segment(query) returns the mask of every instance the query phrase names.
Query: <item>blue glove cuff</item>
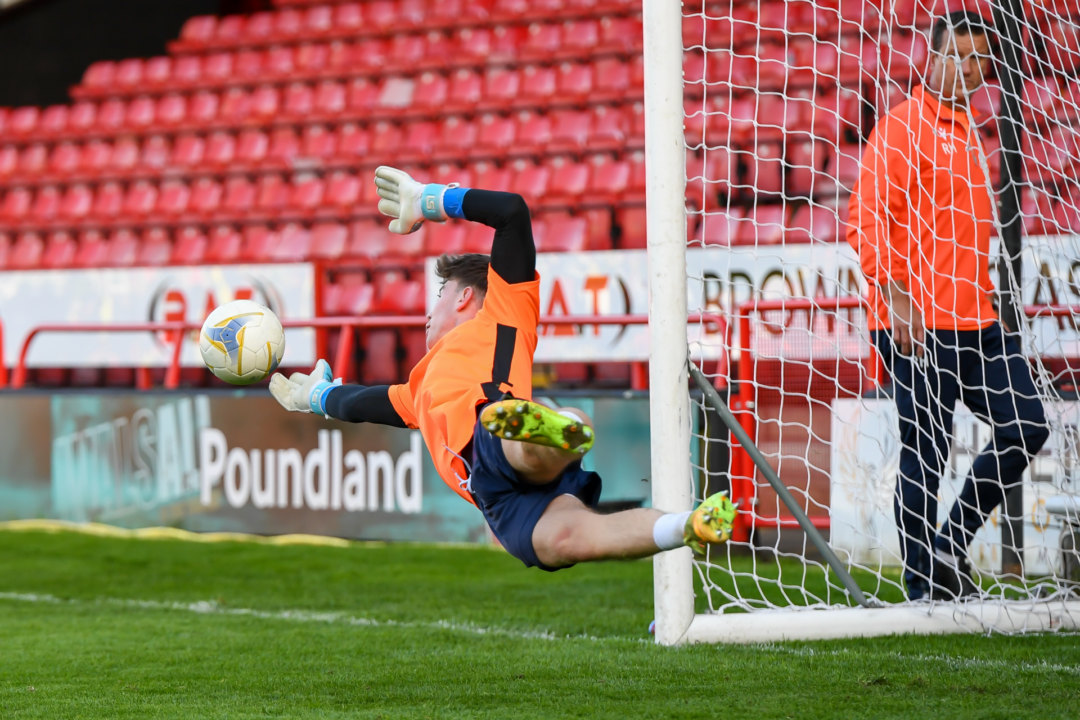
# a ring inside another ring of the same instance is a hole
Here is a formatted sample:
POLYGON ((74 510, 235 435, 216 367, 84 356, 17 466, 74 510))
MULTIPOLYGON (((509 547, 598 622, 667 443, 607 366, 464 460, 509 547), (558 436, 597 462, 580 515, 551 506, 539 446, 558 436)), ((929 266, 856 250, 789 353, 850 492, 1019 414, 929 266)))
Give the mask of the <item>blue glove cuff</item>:
POLYGON ((342 385, 342 380, 339 378, 332 382, 322 381, 318 382, 312 389, 309 396, 309 405, 313 413, 317 413, 326 416, 325 404, 327 396, 331 390, 342 385))
POLYGON ((421 207, 422 213, 425 219, 438 222, 442 222, 446 220, 446 215, 443 209, 443 195, 448 187, 440 184, 428 184, 423 187, 421 198, 421 207))
POLYGON ((465 188, 448 186, 442 197, 444 213, 450 218, 465 219, 462 205, 465 194, 468 192, 469 188, 465 188))

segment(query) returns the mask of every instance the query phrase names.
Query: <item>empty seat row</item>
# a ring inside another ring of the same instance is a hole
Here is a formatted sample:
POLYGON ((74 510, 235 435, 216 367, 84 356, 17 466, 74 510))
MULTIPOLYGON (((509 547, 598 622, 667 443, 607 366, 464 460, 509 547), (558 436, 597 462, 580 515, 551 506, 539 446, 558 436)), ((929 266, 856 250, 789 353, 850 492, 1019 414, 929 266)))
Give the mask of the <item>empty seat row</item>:
POLYGON ((529 3, 526 7, 514 10, 489 10, 491 4, 481 0, 440 2, 404 0, 400 3, 386 2, 323 4, 301 11, 290 9, 224 17, 200 16, 189 19, 181 30, 179 41, 171 45, 174 51, 187 52, 207 47, 229 47, 291 42, 330 37, 374 36, 420 30, 448 30, 504 23, 519 23, 534 20, 563 20, 612 19, 624 14, 640 12, 640 4, 624 0, 578 0, 558 10, 543 9, 544 2, 529 3))
MULTIPOLYGON (((96 230, 0 233, 0 269, 88 267, 119 267, 135 265, 185 265, 209 263, 326 261, 354 259, 384 262, 414 261, 425 256, 469 252, 490 252, 494 231, 485 225, 460 222, 425 225, 420 231, 406 236, 392 234, 381 219, 366 219, 349 222, 318 222, 309 226, 293 223, 274 225, 255 223, 240 228, 220 224, 208 229, 192 226, 175 230, 156 226, 142 231, 126 228, 108 231, 96 230)), ((610 249, 610 221, 597 223, 589 214, 540 213, 533 219, 534 239, 540 252, 560 252, 610 249)))
MULTIPOLYGON (((417 64, 403 65, 395 69, 380 63, 369 68, 340 66, 328 73, 307 71, 280 73, 275 71, 250 74, 227 71, 183 79, 171 77, 166 82, 125 87, 109 84, 91 67, 86 76, 96 84, 73 90, 76 97, 167 97, 174 93, 189 93, 198 89, 223 91, 230 87, 254 85, 275 88, 284 83, 286 97, 279 98, 278 103, 310 111, 317 108, 320 99, 325 103, 334 101, 336 95, 344 106, 346 94, 382 87, 398 93, 382 104, 393 108, 413 102, 431 107, 443 102, 472 105, 485 100, 496 104, 525 99, 544 99, 556 94, 578 98, 640 96, 644 90, 642 57, 628 61, 617 58, 605 58, 590 62, 564 62, 555 66, 527 65, 519 68, 499 64, 480 71, 465 66, 451 71, 440 64, 440 70, 420 72, 417 64), (317 79, 326 74, 352 77, 353 81, 325 78, 321 85, 317 79), (409 72, 409 77, 401 78, 394 75, 395 70, 409 72), (382 80, 368 75, 389 76, 382 80), (316 88, 322 97, 316 99, 316 88)), ((232 54, 223 53, 207 59, 206 66, 216 59, 229 60, 222 65, 232 65, 232 54)))
POLYGON ((794 91, 785 97, 778 94, 738 95, 720 92, 708 95, 703 99, 687 99, 684 104, 686 137, 691 146, 725 146, 749 141, 774 140, 787 137, 805 139, 815 138, 834 142, 847 136, 861 136, 867 107, 857 92, 840 89, 819 96, 808 90, 794 91))
POLYGON ((592 85, 592 68, 587 65, 573 65, 566 69, 541 68, 491 73, 486 77, 463 70, 449 78, 430 72, 416 78, 392 77, 377 83, 363 78, 347 82, 293 83, 283 88, 262 85, 252 90, 234 88, 220 92, 200 91, 190 94, 169 94, 159 98, 141 96, 128 101, 113 99, 98 103, 83 101, 70 106, 51 106, 43 112, 34 106, 0 111, 0 139, 19 142, 84 135, 102 136, 121 133, 176 132, 186 129, 202 130, 250 125, 390 118, 401 116, 444 116, 449 113, 468 113, 523 108, 539 109, 627 99, 636 96, 623 89, 600 90, 592 85))
MULTIPOLYGON (((46 185, 35 189, 14 186, 0 198, 0 224, 29 226, 203 221, 225 218, 239 221, 249 216, 298 217, 375 215, 378 200, 372 178, 338 170, 324 177, 301 172, 288 179, 279 173, 268 173, 254 180, 239 175, 222 181, 205 176, 190 182, 178 179, 139 180, 125 184, 110 181, 99 184, 46 185)), ((613 161, 599 155, 585 163, 556 158, 542 165, 520 160, 502 167, 483 162, 467 169, 445 164, 431 172, 417 171, 417 177, 501 191, 514 191, 541 206, 607 205, 644 199, 644 159, 637 153, 631 160, 613 161)))
POLYGON ((452 116, 440 122, 416 121, 400 124, 382 121, 363 126, 348 122, 336 128, 312 124, 298 131, 286 126, 267 131, 251 128, 237 133, 218 131, 203 135, 184 133, 174 136, 150 135, 140 140, 133 137, 82 142, 32 143, 25 146, 0 145, 0 185, 150 176, 165 172, 182 174, 266 169, 319 168, 369 166, 386 162, 456 160, 553 154, 571 152, 615 150, 643 145, 644 129, 642 109, 599 106, 586 111, 555 111, 546 115, 525 111, 508 116, 485 114, 474 120, 452 116))

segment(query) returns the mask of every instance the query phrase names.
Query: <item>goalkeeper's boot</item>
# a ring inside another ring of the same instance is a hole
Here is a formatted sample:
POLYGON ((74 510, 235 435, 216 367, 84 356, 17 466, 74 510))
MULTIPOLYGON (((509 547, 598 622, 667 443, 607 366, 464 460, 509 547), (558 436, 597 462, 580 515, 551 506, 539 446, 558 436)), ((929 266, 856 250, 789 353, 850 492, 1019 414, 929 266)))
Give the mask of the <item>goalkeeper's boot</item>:
POLYGON ((592 428, 579 419, 530 401, 515 399, 505 399, 490 404, 481 412, 480 419, 483 427, 496 437, 556 448, 584 456, 593 445, 595 437, 592 428))
POLYGON ((932 599, 940 601, 952 601, 978 595, 980 590, 973 577, 969 561, 966 557, 956 556, 937 549, 934 554, 933 563, 932 599))
POLYGON ((692 512, 685 525, 683 542, 697 554, 705 555, 707 545, 724 543, 729 539, 732 529, 732 525, 737 513, 736 507, 727 496, 727 492, 720 492, 708 498, 692 512))

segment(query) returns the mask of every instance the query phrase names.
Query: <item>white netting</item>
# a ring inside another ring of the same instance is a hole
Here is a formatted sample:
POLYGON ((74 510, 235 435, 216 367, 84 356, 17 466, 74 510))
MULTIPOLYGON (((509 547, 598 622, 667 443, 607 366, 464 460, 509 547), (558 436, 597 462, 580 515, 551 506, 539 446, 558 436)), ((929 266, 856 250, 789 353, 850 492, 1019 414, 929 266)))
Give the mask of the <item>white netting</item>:
MULTIPOLYGON (((729 346, 731 363, 703 367, 788 487, 867 593, 888 604, 933 589, 938 545, 970 560, 980 587, 966 602, 1060 598, 1080 592, 1080 409, 1073 370, 1080 364, 1080 180, 1080 4, 1075 0, 817 0, 813 2, 696 1, 683 3, 690 310, 721 310, 731 325, 729 337, 704 333, 700 342, 729 346), (847 240, 851 222, 859 226, 866 271, 904 281, 932 327, 922 361, 882 358, 869 331, 873 309, 859 303, 868 291, 858 252, 847 240), (951 114, 917 106, 934 117, 903 115, 905 101, 934 93, 952 68, 975 62, 947 31, 943 56, 930 50, 933 21, 958 10, 976 11, 993 27, 987 81, 951 114), (999 280, 1003 212, 1015 190, 1023 226, 1021 258, 1005 276, 1026 318, 1014 345, 997 346, 991 330, 944 331, 949 318, 976 328, 988 322, 974 279, 999 280), (1002 138, 1010 126, 1002 95, 1020 104, 1020 175, 1004 186, 1002 138), (1028 462, 1019 492, 987 513, 987 505, 1007 482, 1028 462), (901 132, 879 131, 876 151, 866 154, 872 131, 889 114, 904 118, 901 132), (1010 94, 1005 58, 1014 50, 1022 86, 1010 94), (961 493, 974 463, 994 437, 998 445, 974 467, 982 481, 961 493), (850 201, 864 163, 867 167, 855 204, 850 201), (977 240, 983 226, 992 231, 988 249, 977 240), (989 423, 980 414, 983 403, 998 420, 989 423), (1008 39, 1010 22, 1018 29, 1017 44, 1008 39), (920 483, 923 510, 914 511, 920 483)), ((753 463, 698 400, 696 497, 729 488, 744 510, 731 543, 694 564, 711 612, 853 603, 753 463)))

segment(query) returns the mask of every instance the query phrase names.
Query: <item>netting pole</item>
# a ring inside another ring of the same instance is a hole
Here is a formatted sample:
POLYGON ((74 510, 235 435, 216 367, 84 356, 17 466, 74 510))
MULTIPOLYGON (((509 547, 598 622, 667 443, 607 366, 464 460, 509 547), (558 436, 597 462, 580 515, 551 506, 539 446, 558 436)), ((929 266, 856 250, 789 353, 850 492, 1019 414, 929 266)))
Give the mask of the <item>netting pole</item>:
MULTIPOLYGON (((644 41, 647 238, 649 282, 651 471, 653 507, 671 512, 690 510, 693 502, 690 461, 691 426, 686 365, 687 339, 686 219, 685 212, 685 147, 683 126, 682 27, 681 3, 674 0, 643 0, 644 41)), ((694 616, 691 550, 683 548, 654 556, 655 639, 659 644, 670 645, 681 642, 694 616)))
MULTIPOLYGON (((1022 300, 1014 291, 1020 288, 1022 277, 1022 234, 1021 197, 1023 162, 1021 151, 1021 135, 1024 124, 1020 101, 1023 90, 1023 77, 1020 67, 1020 54, 1023 42, 1020 25, 1023 14, 1023 0, 997 0, 994 4, 994 24, 1001 39, 1000 78, 1002 92, 998 123, 1002 155, 1000 170, 1001 193, 1000 197, 1001 251, 998 263, 1001 319, 1009 333, 1019 333, 1023 321, 1022 300)), ((1002 510, 1004 521, 1002 525, 1002 571, 1007 574, 1022 575, 1023 509, 1022 484, 1006 492, 1002 510)))

